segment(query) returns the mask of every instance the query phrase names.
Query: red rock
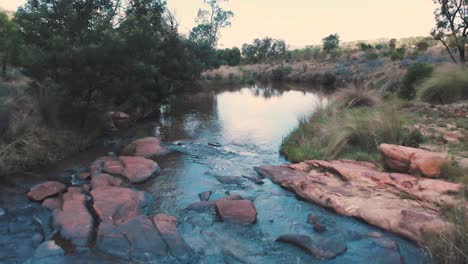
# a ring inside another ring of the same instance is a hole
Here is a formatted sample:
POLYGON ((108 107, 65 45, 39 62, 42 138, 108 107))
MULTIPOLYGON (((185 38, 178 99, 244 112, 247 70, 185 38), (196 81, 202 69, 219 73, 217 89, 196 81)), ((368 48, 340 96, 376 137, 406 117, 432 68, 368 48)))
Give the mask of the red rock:
POLYGON ((90 239, 93 227, 93 219, 86 206, 86 196, 80 193, 72 192, 68 192, 63 195, 63 201, 61 209, 57 209, 53 211, 53 220, 54 226, 60 230, 60 235, 64 238, 72 241, 73 244, 79 246, 86 246, 90 239))
POLYGON ((97 248, 101 251, 108 254, 126 259, 137 259, 146 260, 160 256, 164 256, 168 255, 168 251, 166 243, 164 242, 160 233, 158 232, 153 223, 147 216, 140 215, 130 219, 125 223, 115 225, 109 222, 101 222, 99 226, 97 238, 97 248))
POLYGON ((224 199, 216 201, 216 208, 217 218, 221 221, 226 221, 239 223, 246 224, 251 224, 257 222, 257 213, 256 209, 254 205, 251 201, 247 200, 230 200, 224 199))
POLYGON ((53 198, 48 198, 43 201, 42 206, 48 209, 48 210, 53 211, 56 209, 60 209, 62 205, 62 201, 61 198, 55 197, 51 197, 53 198))
POLYGON ((153 217, 153 221, 156 227, 169 248, 169 252, 174 256, 180 256, 192 253, 192 250, 186 243, 180 235, 177 230, 177 220, 175 217, 163 214, 159 214, 153 217))
POLYGON ((358 162, 342 161, 314 161, 306 161, 306 163, 316 168, 308 172, 301 171, 302 166, 296 167, 301 170, 294 170, 289 166, 263 166, 255 169, 260 174, 267 177, 306 200, 333 210, 342 215, 359 218, 370 224, 401 235, 418 242, 422 242, 425 234, 437 234, 448 231, 452 226, 441 215, 443 208, 454 206, 460 202, 460 193, 463 189, 463 185, 438 180, 421 178, 404 174, 381 172, 369 165, 358 162))
POLYGON ((160 171, 159 165, 155 162, 151 160, 141 157, 119 156, 121 157, 102 157, 93 162, 94 163, 90 166, 90 170, 93 175, 100 173, 107 173, 115 175, 121 175, 127 178, 130 182, 134 183, 138 183, 146 180, 156 173, 160 171))
POLYGON ((149 204, 150 197, 147 193, 127 188, 115 187, 101 187, 90 191, 94 201, 93 206, 96 213, 103 222, 110 222, 116 224, 122 224, 139 215, 144 213, 149 204))
POLYGON ((155 157, 165 153, 167 149, 161 146, 160 140, 154 137, 147 137, 145 138, 139 139, 132 142, 128 145, 122 150, 122 155, 127 156, 138 156, 148 158, 155 157))
POLYGON ((49 181, 37 185, 31 188, 31 189, 28 193, 28 197, 32 200, 37 201, 41 201, 51 196, 56 195, 65 191, 66 187, 64 184, 57 182, 53 181, 49 181))
POLYGON ((290 244, 298 247, 316 258, 321 259, 332 259, 340 255, 344 254, 347 250, 347 246, 343 242, 331 240, 325 238, 313 236, 309 236, 294 234, 289 234, 279 237, 276 241, 290 244))
POLYGON ((108 174, 100 174, 92 176, 91 185, 92 189, 95 189, 101 187, 113 186, 117 186, 117 187, 122 185, 122 180, 116 177, 112 176, 108 174))
POLYGON ((89 179, 91 176, 92 175, 88 172, 83 172, 82 174, 81 172, 78 176, 80 179, 85 180, 89 179))
POLYGON ((196 202, 192 204, 191 204, 186 208, 189 210, 201 212, 210 212, 210 211, 214 212, 215 210, 215 206, 217 201, 224 200, 242 200, 243 198, 242 196, 238 195, 230 195, 216 200, 202 201, 196 202))
POLYGON ((379 148, 384 158, 385 165, 390 169, 399 172, 415 174, 419 174, 426 177, 433 178, 439 177, 443 166, 447 163, 447 153, 431 152, 420 149, 412 148, 401 146, 385 144, 381 144, 379 148))

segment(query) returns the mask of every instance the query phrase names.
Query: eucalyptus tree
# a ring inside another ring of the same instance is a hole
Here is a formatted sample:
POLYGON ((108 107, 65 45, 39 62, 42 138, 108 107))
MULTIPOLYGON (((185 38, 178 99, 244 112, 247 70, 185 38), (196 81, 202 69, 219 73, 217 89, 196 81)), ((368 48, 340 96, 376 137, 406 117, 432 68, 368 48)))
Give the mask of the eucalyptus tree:
POLYGON ((434 0, 434 3, 438 6, 435 12, 436 27, 432 30, 431 35, 443 44, 454 62, 464 65, 466 64, 466 46, 468 43, 468 0, 434 0), (458 62, 455 57, 455 53, 458 53, 458 62))

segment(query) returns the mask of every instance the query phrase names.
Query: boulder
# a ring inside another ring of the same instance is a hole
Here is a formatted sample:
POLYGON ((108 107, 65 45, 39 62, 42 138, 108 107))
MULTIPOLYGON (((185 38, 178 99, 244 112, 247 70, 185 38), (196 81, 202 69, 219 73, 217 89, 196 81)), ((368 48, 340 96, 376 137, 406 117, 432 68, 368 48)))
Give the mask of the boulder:
POLYGON ((57 197, 51 197, 53 198, 48 198, 43 201, 42 206, 46 208, 51 211, 53 211, 56 209, 60 209, 62 205, 62 201, 61 198, 57 197))
POLYGON ((436 178, 440 176, 442 168, 447 162, 447 154, 442 152, 431 152, 420 149, 388 144, 382 144, 378 147, 383 156, 386 167, 394 171, 419 175, 431 178, 436 178))
POLYGON ((127 259, 138 259, 146 261, 149 261, 159 256, 164 256, 168 255, 168 249, 166 244, 162 239, 161 235, 155 227, 152 221, 147 216, 139 215, 124 223, 116 225, 110 222, 101 222, 99 226, 96 245, 99 250, 107 254, 127 259))
POLYGON ((156 227, 164 240, 168 246, 170 254, 176 257, 181 256, 192 253, 192 250, 186 243, 180 235, 177 230, 177 220, 175 217, 163 214, 159 214, 153 217, 153 221, 156 227))
POLYGON ((83 180, 87 180, 91 177, 91 173, 87 172, 82 172, 84 173, 80 173, 78 176, 79 179, 83 180))
POLYGON ((91 181, 91 185, 92 189, 96 189, 100 187, 117 186, 117 187, 122 185, 122 181, 121 179, 108 174, 102 173, 103 174, 98 174, 93 176, 91 181))
POLYGON ((132 142, 128 145, 122 150, 122 155, 127 156, 137 156, 146 158, 150 158, 158 156, 167 152, 167 149, 161 146, 160 140, 154 137, 148 137, 139 139, 132 142))
POLYGON ((361 219, 370 224, 398 234, 417 242, 422 242, 424 235, 429 234, 435 235, 449 231, 452 226, 442 215, 443 209, 460 203, 463 190, 463 185, 433 179, 421 178, 405 174, 381 172, 372 164, 347 160, 329 161, 312 160, 304 162, 310 166, 295 166, 298 170, 291 169, 291 165, 277 166, 262 166, 254 169, 259 173, 284 187, 292 191, 305 200, 333 210, 342 215, 354 217, 361 219))
POLYGON ((83 194, 74 192, 68 192, 63 195, 63 200, 61 209, 57 209, 53 211, 53 225, 60 231, 60 235, 64 238, 71 241, 75 246, 86 246, 90 240, 93 228, 93 219, 86 206, 87 197, 83 194))
POLYGON ((288 234, 279 237, 276 241, 290 244, 295 246, 303 250, 316 258, 321 259, 332 259, 338 256, 343 254, 347 251, 347 247, 344 243, 316 236, 310 236, 294 234, 288 234))
POLYGON ((41 201, 48 197, 56 195, 65 191, 66 187, 64 184, 54 181, 49 181, 33 186, 28 193, 28 196, 31 200, 36 201, 41 201))
POLYGON ((93 206, 94 209, 99 218, 104 222, 110 222, 116 224, 122 224, 137 216, 145 213, 150 203, 150 195, 142 191, 137 191, 129 188, 113 187, 105 186, 107 187, 100 187, 92 190, 91 195, 94 201, 93 206))
POLYGON ((186 208, 189 210, 201 212, 215 212, 215 206, 217 201, 224 200, 242 200, 243 198, 242 196, 238 195, 231 195, 215 200, 205 201, 201 201, 191 204, 186 208))
POLYGON ((65 261, 64 257, 65 253, 64 250, 53 241, 45 241, 35 250, 31 263, 34 264, 55 264, 64 263, 65 261))
POLYGON ((218 220, 222 221, 226 221, 239 223, 244 224, 251 224, 257 222, 257 211, 253 203, 249 200, 230 200, 224 199, 216 201, 216 211, 218 220))
POLYGON ((105 156, 107 157, 102 157, 93 162, 90 168, 91 174, 96 175, 94 174, 105 173, 116 175, 121 175, 127 178, 130 182, 135 183, 143 182, 155 174, 160 171, 159 165, 155 162, 151 160, 141 157, 133 157, 127 156, 113 157, 105 156))

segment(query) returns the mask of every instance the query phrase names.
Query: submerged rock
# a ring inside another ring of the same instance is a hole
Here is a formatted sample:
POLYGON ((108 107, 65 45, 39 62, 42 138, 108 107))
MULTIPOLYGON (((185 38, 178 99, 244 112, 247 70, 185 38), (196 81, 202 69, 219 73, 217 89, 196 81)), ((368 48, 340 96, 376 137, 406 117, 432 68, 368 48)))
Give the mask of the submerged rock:
POLYGON ((205 191, 207 192, 203 192, 198 194, 200 201, 208 201, 210 198, 212 194, 212 191, 205 191))
POLYGON ((216 211, 218 220, 223 221, 234 222, 244 224, 251 224, 257 222, 257 211, 253 203, 249 200, 233 200, 221 199, 216 202, 216 211))
POLYGON ((242 183, 242 178, 237 176, 215 176, 216 179, 222 184, 237 184, 237 185, 242 183))
POLYGON ((127 178, 130 182, 135 183, 143 182, 152 176, 160 171, 159 165, 155 162, 151 160, 141 157, 133 157, 127 156, 113 157, 105 156, 107 157, 102 157, 93 162, 93 163, 90 167, 91 174, 93 175, 101 173, 106 173, 116 175, 121 175, 127 178))
POLYGON ((275 241, 291 244, 298 247, 316 258, 321 259, 332 259, 339 255, 344 254, 347 250, 346 244, 337 241, 331 240, 325 238, 314 236, 310 236, 294 234, 288 234, 280 237, 275 241))
POLYGON ((47 210, 53 211, 56 209, 60 209, 62 205, 62 199, 58 197, 51 197, 53 198, 48 198, 43 201, 42 205, 43 207, 49 209, 47 210))
POLYGON ((242 176, 242 177, 247 179, 253 182, 258 185, 262 185, 264 184, 263 180, 260 179, 256 177, 244 176, 242 176))
POLYGON ((309 213, 307 222, 313 225, 314 232, 315 231, 319 233, 322 233, 326 231, 327 230, 325 226, 322 225, 318 219, 314 215, 310 214, 309 213))
POLYGON ((168 249, 166 244, 162 239, 161 235, 155 227, 152 221, 147 216, 139 215, 122 224, 115 225, 110 222, 102 222, 99 226, 97 238, 97 248, 103 252, 115 256, 127 259, 138 259, 148 261, 160 256, 164 256, 168 255, 168 249))
MULTIPOLYGON (((460 202, 460 195, 463 189, 462 185, 438 180, 419 178, 411 175, 381 172, 371 163, 344 160, 338 161, 322 161, 312 160, 304 162, 310 167, 304 171, 292 169, 291 165, 279 166, 260 166, 256 171, 284 187, 294 192, 303 199, 333 210, 342 215, 354 217, 361 219, 368 223, 401 235, 418 242, 422 242, 425 234, 436 234, 449 231, 452 226, 441 215, 443 208, 452 206, 460 202)), ((307 168, 307 166, 293 166, 297 168, 307 168)))
POLYGON ((139 139, 132 142, 128 145, 122 150, 122 155, 127 156, 137 156, 146 158, 150 158, 158 156, 167 152, 167 149, 161 146, 160 140, 154 137, 148 137, 139 139))
POLYGON ((30 262, 28 263, 35 264, 55 264, 64 263, 65 261, 64 257, 65 253, 64 250, 53 241, 45 241, 36 249, 32 258, 30 262))
POLYGON ((102 173, 102 174, 95 175, 92 177, 91 184, 92 189, 95 189, 101 187, 106 187, 117 186, 115 187, 121 186, 123 182, 122 181, 120 178, 115 177, 111 175, 102 173))
POLYGON ((209 142, 208 145, 210 146, 217 147, 221 147, 222 145, 220 143, 216 142, 209 142))
POLYGON ((33 186, 28 193, 28 196, 31 200, 36 201, 41 201, 48 197, 56 195, 65 191, 66 187, 64 184, 54 181, 49 181, 33 186))
POLYGON ((93 206, 95 212, 103 222, 110 222, 116 224, 122 224, 137 216, 145 213, 150 201, 150 196, 146 192, 133 190, 133 189, 117 187, 101 187, 90 191, 94 201, 93 206))
POLYGON ((83 194, 74 192, 68 192, 63 195, 63 201, 61 209, 57 209, 53 211, 53 224, 59 231, 61 236, 66 239, 71 241, 75 246, 86 246, 90 240, 93 228, 93 219, 86 206, 87 197, 83 194))
POLYGON ((159 214, 153 217, 153 221, 157 229, 166 243, 169 249, 170 254, 176 257, 182 256, 184 255, 193 253, 192 249, 190 248, 180 235, 177 230, 177 220, 175 217, 163 214, 159 214))
POLYGON ((215 212, 215 206, 217 201, 224 200, 242 200, 243 198, 242 196, 238 195, 229 195, 227 196, 216 200, 206 201, 201 201, 191 204, 186 208, 189 210, 201 212, 215 212))

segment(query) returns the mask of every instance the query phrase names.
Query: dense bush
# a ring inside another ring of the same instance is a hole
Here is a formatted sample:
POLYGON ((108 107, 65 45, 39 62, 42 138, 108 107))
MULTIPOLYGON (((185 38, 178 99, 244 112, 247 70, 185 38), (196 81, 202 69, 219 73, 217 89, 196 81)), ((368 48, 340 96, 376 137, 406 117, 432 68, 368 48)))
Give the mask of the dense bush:
POLYGON ((217 64, 219 65, 223 65, 236 66, 240 64, 241 60, 241 53, 239 49, 237 48, 228 49, 230 48, 226 49, 223 49, 217 50, 217 60, 218 60, 217 64))
POLYGON ((468 99, 468 72, 466 69, 454 68, 448 68, 436 72, 432 77, 421 84, 418 89, 418 97, 423 101, 435 104, 446 104, 468 99))
POLYGON ((416 98, 416 86, 420 84, 424 80, 428 78, 432 75, 433 71, 433 66, 425 64, 419 63, 415 63, 410 66, 405 74, 403 78, 402 84, 403 84, 399 91, 399 97, 410 100, 416 98))
POLYGON ((276 81, 283 81, 286 76, 292 72, 292 68, 290 66, 286 66, 283 65, 276 67, 275 68, 271 70, 271 80, 276 81))
POLYGON ((261 39, 256 39, 250 44, 245 43, 242 47, 242 55, 245 63, 257 63, 264 62, 270 60, 275 60, 284 59, 287 54, 287 47, 286 43, 282 40, 265 37, 267 38, 261 39))

